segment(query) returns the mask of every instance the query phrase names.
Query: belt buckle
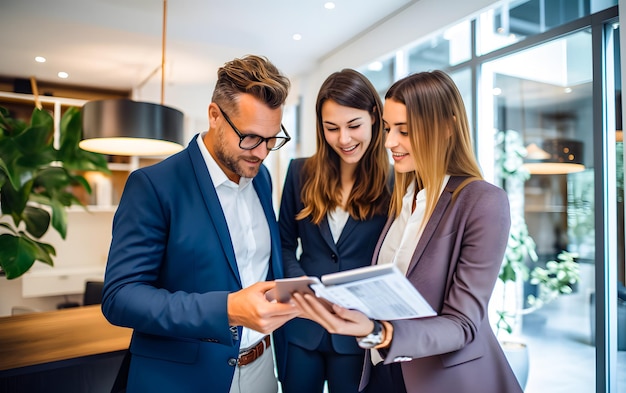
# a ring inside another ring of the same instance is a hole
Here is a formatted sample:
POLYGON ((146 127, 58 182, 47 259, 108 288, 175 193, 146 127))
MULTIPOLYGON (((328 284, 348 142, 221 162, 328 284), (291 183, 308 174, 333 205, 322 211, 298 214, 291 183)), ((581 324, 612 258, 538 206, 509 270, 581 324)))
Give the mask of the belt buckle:
POLYGON ((260 357, 264 352, 266 348, 266 341, 269 336, 266 336, 254 346, 247 350, 239 354, 237 362, 238 366, 244 366, 250 364, 260 357))

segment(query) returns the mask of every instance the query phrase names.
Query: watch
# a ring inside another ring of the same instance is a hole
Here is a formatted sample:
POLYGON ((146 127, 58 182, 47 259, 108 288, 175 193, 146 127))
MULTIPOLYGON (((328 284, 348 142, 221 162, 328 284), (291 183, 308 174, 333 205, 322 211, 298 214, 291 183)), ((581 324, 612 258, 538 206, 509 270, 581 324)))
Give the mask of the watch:
POLYGON ((383 342, 383 325, 377 320, 372 320, 374 327, 372 332, 367 335, 363 337, 358 337, 357 342, 360 347, 364 349, 370 349, 375 347, 383 342))

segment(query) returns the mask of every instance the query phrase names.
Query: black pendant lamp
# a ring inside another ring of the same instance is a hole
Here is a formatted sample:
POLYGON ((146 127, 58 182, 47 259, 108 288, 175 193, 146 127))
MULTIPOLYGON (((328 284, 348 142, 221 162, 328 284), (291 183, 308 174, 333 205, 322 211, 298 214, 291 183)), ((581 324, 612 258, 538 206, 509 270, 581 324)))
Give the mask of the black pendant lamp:
POLYGON ((116 155, 149 156, 163 156, 170 155, 183 149, 183 113, 176 109, 164 105, 165 46, 166 28, 167 0, 163 0, 163 9, 162 52, 161 71, 161 104, 134 101, 129 99, 111 99, 91 101, 86 103, 82 108, 83 128, 83 139, 78 145, 83 149, 103 154, 116 155))
POLYGON ((533 159, 528 156, 524 164, 531 174, 541 174, 545 175, 574 173, 582 171, 586 168, 583 163, 583 143, 576 140, 558 138, 556 139, 547 139, 542 142, 542 149, 546 154, 545 158, 533 159))

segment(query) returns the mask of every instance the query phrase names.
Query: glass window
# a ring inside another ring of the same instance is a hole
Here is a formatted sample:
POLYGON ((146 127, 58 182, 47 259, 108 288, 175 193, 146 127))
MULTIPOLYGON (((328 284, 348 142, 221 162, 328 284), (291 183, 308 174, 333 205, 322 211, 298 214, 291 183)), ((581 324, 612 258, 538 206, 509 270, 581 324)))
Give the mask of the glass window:
POLYGON ((382 60, 375 61, 358 70, 362 73, 369 79, 382 98, 384 95, 389 88, 396 79, 395 76, 396 60, 395 55, 382 60))
POLYGON ((449 67, 459 64, 471 58, 471 24, 469 20, 458 24, 414 46, 408 50, 408 68, 409 72, 413 73, 438 69, 444 70, 449 67))
MULTIPOLYGON (((626 370, 626 300, 625 225, 624 169, 625 161, 623 141, 622 89, 620 59, 620 28, 618 22, 606 26, 607 44, 607 50, 609 54, 606 64, 607 89, 612 89, 607 92, 607 122, 609 147, 614 143, 615 149, 615 183, 609 183, 609 187, 615 188, 616 216, 616 230, 611 243, 617 245, 615 257, 606 259, 616 261, 613 265, 607 265, 607 276, 609 287, 609 296, 616 300, 615 325, 610 328, 617 333, 617 370, 626 370), (616 294, 609 285, 616 284, 616 294), (614 131, 614 138, 611 136, 614 131), (616 282, 613 277, 617 277, 616 282)), ((619 372, 616 379, 617 391, 624 391, 626 387, 626 372, 619 372)), ((610 306, 609 314, 612 314, 610 306)))
POLYGON ((472 125, 473 123, 473 114, 472 105, 473 101, 472 94, 472 76, 470 68, 466 68, 453 72, 448 73, 457 86, 460 92, 463 99, 467 114, 469 124, 472 125))
POLYGON ((478 54, 485 54, 522 40, 528 37, 539 34, 590 14, 610 7, 617 4, 617 0, 572 0, 568 1, 560 0, 512 0, 502 2, 502 4, 481 14, 478 18, 477 45, 478 54))
MULTIPOLYGON (((481 70, 483 95, 489 97, 479 111, 482 121, 478 142, 496 139, 489 147, 494 147, 494 178, 509 194, 512 220, 510 250, 516 251, 506 255, 505 262, 518 263, 517 278, 506 283, 500 281, 492 299, 492 308, 498 313, 504 312, 503 317, 493 316, 496 322, 501 321, 498 337, 502 340, 521 340, 529 347, 530 363, 537 372, 528 377, 525 393, 545 392, 547 387, 560 386, 578 392, 595 392, 595 348, 593 343, 590 295, 595 289, 594 228, 593 113, 591 31, 581 31, 486 63, 481 70), (551 369, 552 364, 575 363, 586 371, 569 374, 566 379, 558 373, 539 371, 551 369), (508 335, 503 327, 512 327, 512 335, 508 335)), ((481 161, 484 168, 489 161, 481 161)))

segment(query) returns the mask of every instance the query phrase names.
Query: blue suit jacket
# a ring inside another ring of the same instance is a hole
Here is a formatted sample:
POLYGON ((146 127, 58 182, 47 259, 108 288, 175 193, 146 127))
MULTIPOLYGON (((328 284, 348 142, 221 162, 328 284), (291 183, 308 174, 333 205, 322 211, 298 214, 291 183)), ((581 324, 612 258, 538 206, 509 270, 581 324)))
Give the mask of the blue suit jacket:
MULTIPOLYGON (((305 158, 291 160, 287 173, 282 196, 279 215, 279 223, 285 273, 287 277, 306 275, 319 277, 324 274, 347 270, 369 265, 378 239, 387 219, 386 215, 377 215, 367 221, 357 221, 349 217, 337 243, 335 244, 326 217, 319 225, 315 225, 308 219, 296 220, 295 216, 304 208, 301 198, 301 192, 304 179, 301 174, 305 158), (298 238, 302 245, 302 254, 297 258, 298 238)), ((316 349, 327 331, 316 323, 305 319, 297 318, 290 321, 274 333, 278 371, 281 378, 283 366, 288 360, 284 354, 284 349, 288 342, 310 350, 316 349)), ((364 351, 358 347, 354 336, 330 335, 333 347, 338 353, 349 354, 358 354, 364 351)))
MULTIPOLYGON (((229 329, 227 310, 227 295, 242 288, 228 227, 206 165, 195 138, 186 149, 153 166, 134 171, 129 177, 113 222, 113 236, 106 270, 102 309, 105 316, 112 324, 134 328, 130 349, 132 356, 128 381, 128 392, 228 392, 234 371, 232 360, 238 357, 239 343, 229 329)), ((271 197, 271 181, 267 169, 263 166, 253 182, 269 226, 272 245, 269 279, 282 277, 282 269, 279 234, 271 197)))

